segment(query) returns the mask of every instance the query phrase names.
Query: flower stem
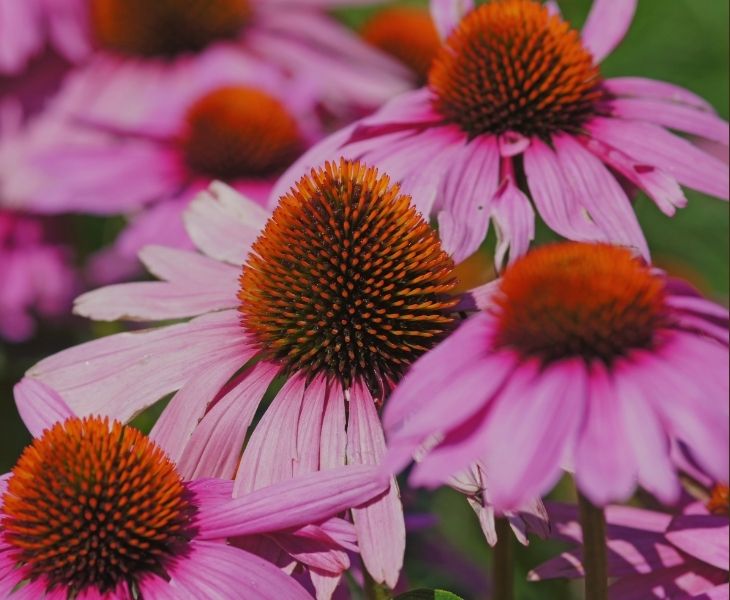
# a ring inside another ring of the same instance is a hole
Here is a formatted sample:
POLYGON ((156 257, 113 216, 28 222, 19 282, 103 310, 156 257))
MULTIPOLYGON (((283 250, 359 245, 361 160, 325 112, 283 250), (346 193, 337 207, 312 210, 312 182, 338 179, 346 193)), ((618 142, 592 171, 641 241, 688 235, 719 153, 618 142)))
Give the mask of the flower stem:
POLYGON ((364 590, 367 600, 392 600, 392 595, 388 587, 375 581, 367 570, 367 569, 363 567, 364 581, 364 590))
POLYGON ((507 518, 497 518, 495 525, 498 540, 494 550, 493 570, 494 588, 494 600, 513 600, 514 594, 513 535, 507 518))
POLYGON ((584 496, 579 491, 578 495, 583 535, 583 543, 585 579, 585 597, 594 600, 608 600, 608 584, 606 538, 606 526, 604 510, 595 506, 584 496))

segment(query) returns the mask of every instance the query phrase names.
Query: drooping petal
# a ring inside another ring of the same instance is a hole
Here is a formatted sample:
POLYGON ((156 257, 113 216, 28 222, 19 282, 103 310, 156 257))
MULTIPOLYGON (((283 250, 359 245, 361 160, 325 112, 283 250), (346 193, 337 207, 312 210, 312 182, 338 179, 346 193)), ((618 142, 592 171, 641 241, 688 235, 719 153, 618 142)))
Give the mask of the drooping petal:
POLYGON ((324 412, 321 430, 320 451, 320 469, 327 469, 344 466, 346 462, 346 447, 347 443, 346 428, 345 397, 340 385, 330 387, 324 412))
POLYGON ((593 54, 594 62, 599 63, 618 46, 628 30, 635 12, 638 0, 594 0, 592 7, 582 31, 583 42, 587 49, 593 54))
POLYGON ((730 141, 730 128, 727 122, 714 113, 704 110, 700 110, 680 104, 674 104, 652 99, 626 98, 619 98, 611 101, 611 112, 620 118, 646 121, 718 142, 727 146, 730 141))
POLYGON ((579 432, 575 449, 575 474, 576 482, 581 491, 596 505, 603 506, 610 501, 626 500, 636 486, 636 462, 633 450, 628 442, 624 406, 630 399, 618 395, 611 375, 602 364, 594 362, 591 367, 585 419, 579 432))
MULTIPOLYGON (((403 563, 405 548, 405 522, 397 484, 393 478, 389 490, 363 507, 353 510, 353 520, 357 531, 361 556, 366 567, 375 580, 394 588, 397 583, 403 563)), ((373 397, 362 384, 356 383, 350 391, 347 458, 348 464, 363 465, 379 465, 385 453, 385 441, 381 423, 376 411, 373 397)))
POLYGON ((608 241, 632 247, 649 261, 650 256, 648 246, 628 197, 616 179, 603 165, 598 159, 570 136, 560 135, 553 138, 556 154, 567 183, 581 200, 594 223, 601 229, 608 241))
POLYGON ((587 217, 576 192, 566 180, 562 167, 555 152, 544 143, 538 140, 534 140, 524 154, 524 165, 528 185, 537 210, 548 226, 561 235, 570 239, 580 241, 596 241, 605 239, 603 232, 587 217))
POLYGON ((596 139, 583 140, 587 149, 646 193, 656 204, 661 211, 668 216, 673 216, 677 208, 684 208, 687 204, 687 200, 679 184, 675 178, 661 169, 651 164, 644 163, 629 156, 625 153, 596 139))
POLYGON ((487 236, 490 213, 490 202, 496 190, 499 171, 499 154, 496 140, 489 136, 482 136, 457 151, 450 169, 445 175, 443 185, 444 202, 440 206, 438 215, 439 233, 444 250, 453 256, 454 262, 459 263, 476 251, 487 236))
POLYGON ((297 457, 297 435, 303 398, 306 387, 306 381, 304 375, 296 375, 289 378, 274 399, 257 425, 249 440, 240 463, 236 476, 235 495, 241 495, 274 483, 290 479, 293 475, 293 464, 297 457))
POLYGON ((494 261, 497 269, 501 268, 509 250, 509 264, 526 253, 535 234, 535 214, 529 199, 516 185, 514 178, 510 175, 502 180, 492 199, 490 209, 490 215, 493 221, 497 238, 494 261))
POLYGON ((671 83, 640 77, 619 77, 605 80, 604 85, 608 91, 617 96, 624 96, 640 98, 650 98, 667 102, 683 104, 691 107, 710 112, 714 112, 713 106, 700 96, 686 89, 671 83))
POLYGON ((726 164, 721 160, 701 150, 688 141, 669 132, 659 126, 646 122, 598 117, 585 124, 591 136, 621 150, 641 163, 658 167, 677 179, 679 183, 707 194, 727 200, 730 195, 730 175, 726 164))
POLYGON ((150 439, 159 445, 173 461, 177 462, 181 457, 192 435, 205 413, 207 407, 231 378, 254 353, 252 349, 246 354, 233 353, 214 362, 204 364, 199 367, 191 369, 188 380, 173 397, 154 425, 150 433, 150 439))
POLYGON ((563 457, 567 448, 571 448, 578 428, 586 410, 588 392, 584 365, 578 360, 566 360, 552 366, 538 375, 538 366, 533 363, 525 364, 513 373, 505 388, 500 393, 488 418, 489 425, 483 431, 482 463, 488 476, 489 492, 493 503, 498 510, 517 510, 526 503, 548 491, 560 476, 563 457), (513 447, 517 449, 507 460, 500 448, 513 447))
POLYGON ((672 504, 677 501, 679 494, 679 483, 669 458, 669 440, 655 411, 632 379, 632 369, 619 362, 615 367, 615 390, 623 408, 624 424, 626 439, 622 442, 630 446, 637 463, 638 481, 644 488, 666 504, 672 504))
POLYGON ((213 406, 195 429, 177 465, 179 471, 187 480, 202 477, 233 477, 241 455, 247 431, 266 390, 279 369, 278 365, 263 361, 256 364, 250 371, 246 372, 241 381, 213 406))

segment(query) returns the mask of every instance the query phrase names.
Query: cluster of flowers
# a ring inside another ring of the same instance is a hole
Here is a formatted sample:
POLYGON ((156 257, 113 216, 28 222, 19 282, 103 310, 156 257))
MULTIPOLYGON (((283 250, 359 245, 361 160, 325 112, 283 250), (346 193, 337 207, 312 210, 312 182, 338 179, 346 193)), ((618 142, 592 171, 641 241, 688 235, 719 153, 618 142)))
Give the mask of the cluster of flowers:
POLYGON ((432 0, 430 13, 415 7, 383 9, 356 35, 327 12, 339 6, 376 3, 356 0, 0 0, 0 336, 16 342, 33 334, 33 314, 63 315, 84 285, 105 285, 76 298, 73 312, 90 319, 151 324, 74 346, 38 362, 15 387, 16 408, 35 439, 0 483, 0 596, 21 599, 282 599, 347 597, 346 571, 351 585, 390 598, 399 584, 406 546, 406 523, 396 476, 408 469, 407 485, 457 489, 474 510, 488 543, 500 545, 506 522, 523 544, 531 533, 562 538, 578 547, 534 569, 530 579, 586 576, 588 597, 602 600, 601 554, 616 598, 728 598, 729 311, 654 266, 631 200, 641 190, 669 217, 686 204, 683 186, 728 200, 728 165, 698 140, 727 148, 729 127, 701 97, 674 85, 637 77, 604 79, 599 63, 616 47, 631 23, 637 0, 595 0, 582 32, 563 19, 556 3, 533 0, 432 0), (51 214, 123 215, 126 225, 113 244, 94 253, 79 274, 51 214), (491 223, 496 233, 495 281, 471 286, 459 281, 463 263, 484 243, 491 223), (566 472, 574 476, 581 508, 541 502, 566 472), (129 423, 153 405, 164 406, 147 438, 129 423), (537 217, 565 241, 532 248, 537 217), (640 486, 654 509, 613 506, 633 498, 640 486), (131 283, 144 266, 155 278, 131 283))

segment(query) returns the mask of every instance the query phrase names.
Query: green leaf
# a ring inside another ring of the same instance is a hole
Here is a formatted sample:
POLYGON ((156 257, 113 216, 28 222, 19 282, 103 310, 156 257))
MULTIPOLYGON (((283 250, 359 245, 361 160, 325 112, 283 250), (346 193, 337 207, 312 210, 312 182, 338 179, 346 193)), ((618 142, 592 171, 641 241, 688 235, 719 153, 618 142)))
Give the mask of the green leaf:
POLYGON ((437 589, 415 589, 407 592, 396 597, 394 600, 463 600, 462 598, 450 592, 437 589))

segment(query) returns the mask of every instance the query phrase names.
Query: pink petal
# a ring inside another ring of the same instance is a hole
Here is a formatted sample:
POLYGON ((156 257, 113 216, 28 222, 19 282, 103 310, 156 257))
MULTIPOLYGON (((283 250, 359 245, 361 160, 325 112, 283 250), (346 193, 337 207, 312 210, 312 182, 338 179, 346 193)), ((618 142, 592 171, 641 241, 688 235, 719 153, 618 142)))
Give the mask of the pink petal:
POLYGON ((549 491, 561 474, 561 462, 566 451, 572 448, 577 430, 584 416, 588 399, 585 367, 578 359, 557 363, 541 372, 534 363, 525 364, 515 371, 497 398, 482 434, 482 460, 488 479, 488 486, 491 499, 497 510, 518 510, 533 499, 549 491), (520 448, 506 459, 501 449, 506 447, 520 448))
POLYGON ((620 77, 605 80, 604 85, 610 92, 617 96, 627 96, 641 98, 650 98, 667 102, 684 104, 688 106, 710 112, 714 112, 713 106, 700 96, 677 85, 661 81, 639 77, 620 77))
MULTIPOLYGON (((312 600, 310 595, 292 578, 270 563, 243 550, 215 542, 195 541, 190 547, 190 555, 183 560, 177 562, 170 572, 171 579, 168 584, 174 591, 174 598, 183 598, 191 595, 195 598, 218 598, 222 600, 232 600, 242 595, 263 600, 280 600, 284 598, 294 600, 312 600)), ((151 598, 157 598, 161 583, 150 583, 142 587, 142 593, 151 598)))
POLYGON ((316 471, 320 469, 320 458, 322 435, 322 426, 325 407, 329 393, 329 386, 325 377, 319 376, 309 383, 303 396, 302 404, 296 436, 296 444, 297 450, 296 457, 293 463, 293 471, 294 475, 316 471))
POLYGON ((341 573, 349 568, 350 562, 347 553, 337 548, 333 540, 328 541, 300 535, 296 533, 277 533, 274 539, 292 558, 310 567, 333 574, 341 573))
POLYGON ((727 122, 715 114, 704 110, 699 110, 679 104, 672 104, 658 100, 634 98, 619 98, 611 101, 611 110, 614 115, 626 119, 632 119, 646 121, 715 141, 727 146, 730 142, 730 128, 727 122))
POLYGON ((355 465, 306 474, 243 494, 224 503, 209 508, 201 505, 198 520, 202 536, 207 539, 251 535, 292 529, 323 521, 354 506, 359 506, 380 495, 388 489, 389 482, 377 468, 361 465, 355 465))
POLYGON ((727 572, 730 566, 730 551, 729 547, 730 525, 727 518, 710 515, 679 515, 673 519, 666 534, 666 538, 679 549, 696 558, 727 572))
POLYGON ((261 361, 245 374, 240 382, 216 403, 204 417, 194 431, 177 465, 179 471, 187 480, 202 477, 233 477, 241 456, 246 434, 258 407, 269 385, 279 369, 278 365, 261 361))
POLYGON ((431 14, 433 20, 442 39, 448 38, 452 30, 457 26, 464 15, 473 10, 474 6, 473 0, 432 0, 430 4, 431 14))
POLYGON ((673 504, 678 500, 680 491, 679 484, 670 460, 669 440, 659 419, 651 404, 632 380, 632 373, 630 369, 624 369, 619 362, 615 367, 615 390, 623 408, 625 439, 622 443, 630 446, 637 463, 638 482, 649 492, 666 504, 673 504))
POLYGON ((558 135, 553 140, 557 156, 567 183, 582 202, 593 221, 602 231, 606 240, 622 245, 632 247, 649 261, 650 256, 647 244, 628 197, 621 186, 615 178, 594 155, 589 152, 571 136, 558 135))
POLYGON ((629 400, 617 394, 614 381, 602 363, 594 361, 591 368, 585 419, 578 437, 575 452, 575 476, 578 487, 595 505, 604 506, 610 501, 627 499, 636 486, 636 462, 633 450, 627 441, 625 406, 629 400))
POLYGON ((23 378, 14 388, 14 394, 17 408, 23 422, 33 436, 38 437, 47 429, 58 422, 74 416, 73 412, 57 392, 41 382, 33 379, 23 378))
POLYGON ((297 449, 296 444, 302 403, 306 388, 306 381, 303 375, 298 374, 289 378, 274 399, 257 425, 250 438, 240 463, 236 476, 235 495, 241 495, 274 483, 290 479, 293 475, 293 465, 297 458, 297 449))
POLYGON ((477 250, 486 237, 490 213, 490 201, 497 188, 497 181, 499 169, 499 155, 496 140, 488 136, 483 136, 462 147, 455 156, 451 167, 445 176, 443 184, 444 201, 438 214, 439 232, 443 248, 451 255, 457 264, 477 250))
POLYGON ((616 48, 627 32, 633 19, 637 4, 637 0, 594 0, 592 7, 582 31, 582 37, 585 47, 593 54, 594 62, 599 63, 616 48))
POLYGON ((346 462, 346 446, 347 442, 346 429, 345 398, 340 385, 330 386, 322 422, 320 446, 320 469, 327 469, 344 466, 346 462))
POLYGON ((177 251, 188 256, 180 256, 186 261, 191 273, 197 273, 201 276, 196 283, 141 282, 113 285, 89 292, 76 299, 74 309, 75 313, 88 318, 105 321, 128 320, 148 321, 178 319, 235 307, 237 303, 238 281, 239 272, 235 269, 229 269, 213 277, 214 272, 196 268, 198 259, 211 260, 196 254, 177 251))
MULTIPOLYGON (((405 548, 405 525, 399 491, 394 478, 387 493, 362 508, 353 510, 353 520, 357 531, 361 555, 366 568, 377 582, 385 583, 393 589, 397 583, 403 563, 405 548)), ((365 465, 378 465, 382 459, 385 452, 385 442, 381 424, 377 414, 372 396, 361 384, 355 384, 350 391, 347 458, 348 464, 365 465)))
POLYGON ((509 264, 526 253, 535 234, 535 214, 528 198, 515 184, 514 178, 511 174, 503 178, 491 202, 490 215, 493 221, 497 238, 494 261, 496 266, 500 270, 509 249, 509 264))
POLYGON ((239 266, 244 262, 251 245, 261 232, 269 216, 268 212, 257 204, 243 197, 231 188, 220 182, 214 182, 206 192, 202 192, 190 205, 184 215, 185 225, 192 240, 201 251, 213 258, 239 266))
POLYGON ((679 183, 702 192, 727 200, 730 195, 729 175, 727 165, 722 161, 701 150, 686 140, 668 132, 661 127, 646 122, 630 121, 619 119, 595 118, 585 126, 593 137, 621 150, 641 163, 658 167, 677 179, 679 183))
POLYGON ((674 344, 665 352, 668 356, 656 356, 648 353, 638 353, 634 361, 637 366, 635 380, 646 398, 652 402, 654 409, 661 417, 665 427, 671 436, 685 443, 692 456, 706 472, 717 480, 723 480, 727 477, 729 448, 728 443, 728 411, 726 399, 728 392, 727 349, 717 352, 722 347, 718 344, 700 339, 690 334, 677 334, 674 344))
POLYGON ((596 155, 605 163, 614 169, 647 194, 664 214, 672 217, 678 208, 686 207, 687 200, 676 179, 661 169, 634 159, 621 151, 596 139, 582 140, 589 151, 596 155))
POLYGON ((173 461, 177 462, 181 457, 192 435, 205 413, 207 407, 214 399, 229 380, 254 353, 252 349, 247 354, 235 353, 212 362, 206 362, 191 370, 187 381, 173 397, 156 422, 150 433, 149 437, 163 449, 173 461))
POLYGON ((587 216, 575 191, 567 181, 561 165, 554 151, 541 141, 535 139, 524 154, 524 165, 528 185, 537 210, 548 226, 562 236, 579 241, 588 241, 603 240, 605 236, 587 216))
POLYGON ((187 323, 131 333, 116 334, 73 347, 43 360, 29 370, 28 376, 41 381, 57 391, 75 413, 81 416, 89 414, 102 414, 126 421, 164 396, 182 387, 190 379, 190 365, 212 364, 233 354, 245 356, 248 351, 236 311, 227 311, 197 318, 187 323))
POLYGON ((478 314, 462 324, 458 330, 433 350, 422 357, 415 363, 388 400, 383 420, 389 439, 389 451, 383 466, 397 473, 410 462, 416 450, 429 436, 441 434, 458 425, 481 409, 510 371, 510 361, 499 356, 494 359, 487 359, 488 336, 492 329, 492 320, 485 315, 478 314), (458 391, 452 388, 455 383, 459 385, 458 391), (489 368, 494 365, 491 378, 489 368), (456 403, 452 402, 453 397, 460 400, 456 403))

